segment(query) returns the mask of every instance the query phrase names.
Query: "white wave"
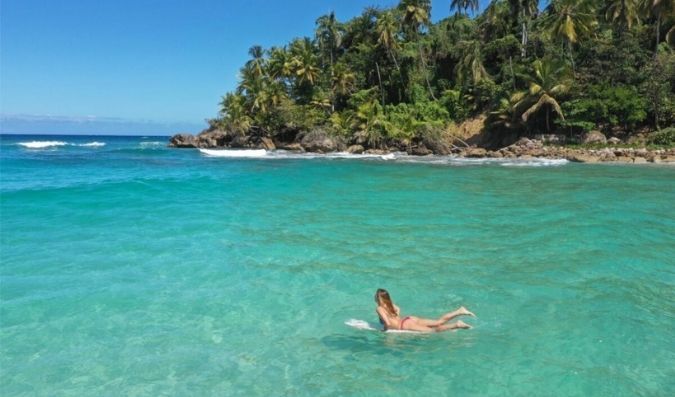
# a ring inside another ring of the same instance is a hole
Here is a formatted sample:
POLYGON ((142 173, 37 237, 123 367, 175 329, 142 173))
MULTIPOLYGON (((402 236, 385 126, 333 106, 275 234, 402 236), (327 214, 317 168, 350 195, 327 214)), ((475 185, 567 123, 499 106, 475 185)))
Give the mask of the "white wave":
POLYGON ((217 157, 242 158, 258 158, 267 156, 267 151, 263 149, 245 150, 226 150, 204 149, 199 148, 199 151, 204 154, 208 156, 217 157))
POLYGON ((18 145, 28 148, 33 149, 41 149, 45 148, 63 146, 67 145, 67 143, 62 141, 31 141, 29 142, 19 142, 18 145))
POLYGON ((164 142, 156 141, 143 141, 145 142, 140 142, 140 146, 143 147, 151 147, 164 146, 165 144, 164 142))
POLYGON ((553 159, 537 158, 525 160, 510 161, 504 162, 499 165, 510 167, 531 167, 554 166, 560 166, 568 163, 569 161, 565 159, 553 159))
POLYGON ((263 149, 199 149, 200 152, 208 156, 231 158, 270 159, 345 159, 368 160, 378 160, 438 165, 457 166, 486 165, 491 164, 505 166, 527 167, 560 166, 569 162, 564 159, 531 158, 527 159, 509 158, 465 158, 452 155, 448 156, 435 155, 423 156, 414 156, 401 152, 395 152, 384 154, 353 154, 345 152, 335 152, 323 154, 319 153, 304 153, 282 150, 267 151, 263 149))
POLYGON ((102 147, 106 145, 106 144, 107 143, 94 141, 95 142, 91 142, 83 144, 75 144, 75 146, 88 147, 102 147))

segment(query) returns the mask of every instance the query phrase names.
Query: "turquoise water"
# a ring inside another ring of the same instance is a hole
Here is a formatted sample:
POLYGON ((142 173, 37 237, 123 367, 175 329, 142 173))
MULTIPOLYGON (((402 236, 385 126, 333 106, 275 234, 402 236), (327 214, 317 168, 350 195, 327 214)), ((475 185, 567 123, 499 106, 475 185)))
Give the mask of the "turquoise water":
POLYGON ((2 136, 0 151, 1 232, 0 389, 3 395, 79 396, 84 395, 298 395, 411 396, 422 395, 503 396, 667 396, 675 394, 675 167, 559 164, 470 163, 440 159, 416 163, 409 160, 298 158, 250 159, 209 158, 194 150, 167 150, 164 138, 2 136), (349 328, 343 323, 351 318, 376 322, 373 294, 378 287, 388 288, 404 315, 435 316, 464 304, 478 315, 472 330, 420 336, 382 333, 349 328), (18 142, 61 141, 63 145, 29 150, 18 142))

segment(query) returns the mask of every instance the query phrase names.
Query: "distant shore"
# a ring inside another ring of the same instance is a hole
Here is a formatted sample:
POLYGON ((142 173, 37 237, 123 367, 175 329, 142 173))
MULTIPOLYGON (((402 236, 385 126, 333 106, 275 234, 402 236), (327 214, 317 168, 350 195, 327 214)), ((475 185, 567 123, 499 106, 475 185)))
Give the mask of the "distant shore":
POLYGON ((206 130, 196 136, 189 134, 177 134, 171 137, 169 143, 169 147, 180 148, 236 149, 264 149, 270 151, 279 149, 302 153, 320 153, 343 152, 354 154, 366 154, 383 155, 395 152, 403 152, 415 156, 438 155, 449 155, 466 158, 502 158, 527 160, 532 158, 565 159, 572 162, 587 163, 612 163, 635 164, 658 163, 675 164, 675 147, 651 147, 606 140, 603 136, 601 141, 567 145, 559 143, 560 139, 553 135, 541 136, 537 138, 524 137, 511 144, 498 148, 472 145, 464 141, 460 144, 457 139, 439 138, 416 142, 389 142, 377 148, 369 147, 367 143, 355 141, 349 142, 320 130, 314 130, 307 133, 281 134, 277 139, 254 134, 236 135, 220 130, 206 130))

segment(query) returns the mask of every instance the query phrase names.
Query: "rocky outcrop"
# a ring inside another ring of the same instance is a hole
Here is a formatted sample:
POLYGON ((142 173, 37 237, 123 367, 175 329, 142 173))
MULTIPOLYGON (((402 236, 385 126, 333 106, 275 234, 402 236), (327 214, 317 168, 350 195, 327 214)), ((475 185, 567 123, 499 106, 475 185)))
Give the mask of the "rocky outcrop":
POLYGON ((583 136, 582 141, 583 144, 606 144, 607 140, 604 134, 598 131, 591 131, 589 132, 583 136))
POLYGON ((320 128, 316 128, 302 135, 300 143, 306 151, 323 153, 339 151, 340 150, 344 150, 345 146, 343 141, 339 138, 330 133, 324 129, 320 128))
POLYGON ((351 154, 362 154, 364 151, 364 147, 360 145, 352 145, 347 148, 347 152, 351 154))
POLYGON ((193 148, 197 147, 196 139, 193 135, 184 133, 180 133, 171 137, 169 143, 169 147, 182 148, 193 148))

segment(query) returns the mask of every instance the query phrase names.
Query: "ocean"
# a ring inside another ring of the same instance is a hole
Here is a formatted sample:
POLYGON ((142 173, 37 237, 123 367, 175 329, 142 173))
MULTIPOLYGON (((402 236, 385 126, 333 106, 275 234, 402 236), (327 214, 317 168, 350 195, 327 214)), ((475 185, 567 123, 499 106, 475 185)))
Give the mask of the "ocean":
POLYGON ((210 156, 193 149, 167 149, 167 137, 39 136, 1 135, 0 144, 0 392, 5 396, 155 396, 159 395, 280 396, 673 396, 675 387, 675 167, 659 165, 576 164, 563 161, 464 160, 445 157, 314 155, 250 152, 227 157, 210 156), (354 319, 377 323, 373 295, 377 288, 387 288, 404 315, 435 317, 463 305, 477 314, 477 318, 461 318, 475 328, 430 335, 389 333, 351 328, 344 323, 354 319))

